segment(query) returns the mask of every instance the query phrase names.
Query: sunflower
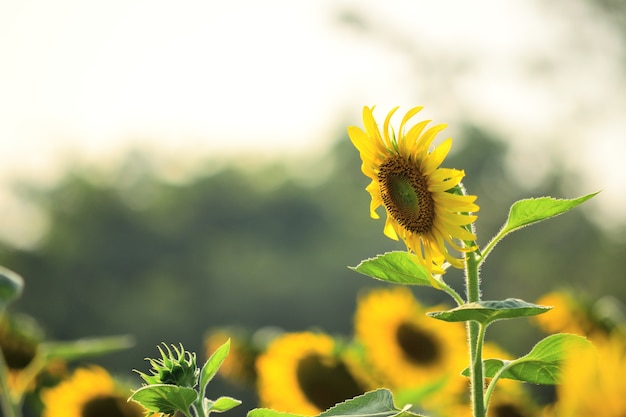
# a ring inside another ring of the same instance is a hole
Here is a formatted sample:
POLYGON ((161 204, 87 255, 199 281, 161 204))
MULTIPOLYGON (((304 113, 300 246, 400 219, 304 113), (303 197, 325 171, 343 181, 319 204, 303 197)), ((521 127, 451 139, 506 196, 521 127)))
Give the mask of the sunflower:
POLYGON ((584 295, 565 290, 549 292, 537 300, 537 304, 554 306, 551 310, 543 314, 531 318, 545 333, 571 333, 581 335, 594 340, 598 339, 603 340, 610 334, 624 333, 624 327, 619 318, 613 317, 602 310, 607 310, 606 304, 611 300, 603 299, 593 302, 584 295))
POLYGON ((307 415, 316 415, 338 403, 362 394, 369 389, 365 380, 360 378, 358 366, 349 355, 344 354, 331 336, 322 333, 301 332, 297 333, 287 333, 277 337, 257 359, 257 378, 259 400, 262 405, 279 411, 307 415))
POLYGON ((460 323, 442 323, 426 316, 426 310, 406 287, 396 287, 388 289, 375 289, 359 297, 355 315, 355 337, 364 347, 366 360, 379 377, 382 384, 393 390, 405 390, 429 385, 442 380, 443 385, 433 398, 444 396, 449 398, 463 395, 467 386, 467 378, 460 376, 460 372, 466 367, 468 362, 467 345, 464 325, 460 323))
POLYGON ((626 347, 622 338, 618 335, 611 335, 603 340, 599 338, 594 340, 595 349, 587 348, 571 353, 565 363, 561 379, 561 384, 557 386, 557 401, 546 415, 562 417, 574 416, 621 417, 626 415, 626 380, 624 376, 626 372, 626 347))
POLYGON ((4 312, 0 317, 0 350, 5 359, 8 369, 8 383, 12 396, 19 397, 40 387, 45 380, 58 380, 65 372, 65 362, 58 359, 45 361, 40 353, 40 346, 43 339, 43 332, 36 321, 32 317, 22 314, 4 312))
POLYGON ((74 371, 71 377, 54 387, 42 391, 41 397, 44 407, 42 417, 97 417, 101 416, 114 417, 141 417, 145 416, 145 410, 136 403, 126 401, 131 392, 121 387, 105 369, 95 366, 87 368, 80 368, 74 371))
POLYGON ((397 137, 390 125, 390 120, 397 107, 390 111, 385 120, 382 136, 372 113, 373 108, 363 107, 364 130, 354 126, 348 127, 348 133, 353 144, 360 152, 363 173, 373 181, 365 188, 371 194, 370 216, 378 220, 377 208, 384 205, 387 216, 384 231, 385 235, 394 240, 401 238, 424 266, 433 273, 444 273, 443 263, 447 262, 458 268, 463 268, 463 261, 449 253, 449 247, 462 253, 475 250, 474 242, 477 237, 467 229, 477 217, 468 213, 480 210, 474 203, 476 196, 463 195, 461 183, 464 171, 439 167, 451 148, 452 141, 449 137, 433 150, 429 150, 436 136, 446 126, 441 123, 424 131, 429 121, 418 122, 405 133, 405 125, 423 107, 416 107, 408 111, 402 120, 397 137))

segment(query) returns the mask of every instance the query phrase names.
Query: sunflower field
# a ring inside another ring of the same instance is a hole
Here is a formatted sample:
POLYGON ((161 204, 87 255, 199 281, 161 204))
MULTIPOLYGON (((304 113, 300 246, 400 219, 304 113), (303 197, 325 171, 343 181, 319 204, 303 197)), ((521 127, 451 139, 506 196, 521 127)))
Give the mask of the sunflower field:
POLYGON ((525 189, 506 168, 507 146, 475 127, 467 126, 462 140, 443 139, 445 125, 413 120, 422 108, 409 109, 403 116, 392 109, 380 123, 371 107, 363 107, 363 127, 353 126, 320 161, 295 164, 313 169, 325 162, 323 180, 296 175, 293 166, 219 167, 181 183, 166 181, 152 165, 132 154, 116 175, 103 178, 78 169, 49 189, 23 186, 24 196, 46 213, 50 226, 37 245, 29 248, 2 247, 0 277, 0 390, 4 417, 117 417, 177 415, 196 417, 225 412, 252 417, 345 416, 471 416, 478 417, 623 416, 626 412, 626 333, 623 304, 626 288, 612 279, 624 261, 625 242, 600 230, 584 209, 595 192, 563 199, 572 189, 561 171, 550 172, 534 190, 525 189))

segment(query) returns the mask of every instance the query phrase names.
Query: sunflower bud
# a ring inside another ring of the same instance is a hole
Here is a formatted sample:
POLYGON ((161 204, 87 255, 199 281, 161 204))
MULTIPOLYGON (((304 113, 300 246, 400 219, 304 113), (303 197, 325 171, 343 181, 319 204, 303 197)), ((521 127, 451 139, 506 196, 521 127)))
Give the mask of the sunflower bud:
POLYGON ((149 384, 162 384, 175 385, 183 387, 193 388, 197 385, 199 372, 196 362, 196 354, 184 350, 181 343, 178 348, 172 344, 172 350, 165 344, 163 344, 164 348, 158 347, 162 359, 154 359, 146 358, 152 366, 151 375, 146 374, 138 371, 139 375, 149 384))

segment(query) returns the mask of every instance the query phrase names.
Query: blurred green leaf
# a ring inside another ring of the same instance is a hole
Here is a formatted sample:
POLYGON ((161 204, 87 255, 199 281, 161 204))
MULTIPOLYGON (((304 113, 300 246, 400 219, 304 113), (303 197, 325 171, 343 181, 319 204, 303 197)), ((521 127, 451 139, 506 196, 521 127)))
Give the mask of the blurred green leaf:
POLYGON ((41 351, 45 358, 52 359, 74 360, 88 357, 99 356, 127 349, 134 345, 133 337, 126 335, 121 336, 116 336, 96 338, 85 338, 72 341, 62 342, 45 342, 40 345, 41 351))
POLYGON ((487 324, 497 320, 508 319, 541 314, 549 311, 552 307, 533 304, 520 299, 510 298, 505 300, 485 301, 481 301, 473 303, 468 303, 446 311, 432 312, 427 313, 430 317, 449 322, 458 322, 474 320, 483 324, 487 324))
POLYGON ((0 310, 1 310, 12 301, 20 296, 23 290, 24 284, 23 278, 16 273, 4 267, 0 266, 0 310))
POLYGON ((400 284, 410 285, 433 286, 428 272, 425 267, 419 264, 416 260, 414 255, 404 251, 393 251, 363 261, 355 267, 350 267, 350 269, 379 280, 400 284))
MULTIPOLYGON (((485 367, 485 377, 492 378, 501 371, 501 378, 512 379, 537 384, 551 385, 559 384, 564 360, 577 349, 592 347, 591 343, 584 337, 571 334, 555 334, 545 338, 536 344, 528 354, 517 359, 510 361, 499 359, 488 359, 484 361, 485 367)), ((464 376, 469 376, 469 367, 462 372, 464 376)))
POLYGON ((129 399, 138 403, 150 411, 159 413, 172 414, 179 410, 188 413, 190 406, 198 399, 198 393, 192 388, 166 384, 146 385, 133 392, 129 399))

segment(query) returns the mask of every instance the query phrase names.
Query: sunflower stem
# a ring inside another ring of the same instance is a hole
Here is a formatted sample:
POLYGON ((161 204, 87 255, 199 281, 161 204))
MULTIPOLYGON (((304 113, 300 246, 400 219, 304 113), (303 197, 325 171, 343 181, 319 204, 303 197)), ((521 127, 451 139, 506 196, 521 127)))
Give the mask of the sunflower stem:
POLYGON ((8 367, 4 355, 0 349, 0 391, 5 394, 0 396, 0 401, 2 404, 3 415, 7 417, 21 417, 21 412, 19 402, 14 400, 8 382, 8 367))
MULTIPOLYGON (((469 340, 470 366, 470 381, 473 417, 485 417, 486 411, 484 401, 484 373, 482 359, 482 352, 485 329, 486 327, 475 321, 469 321, 467 325, 469 340)), ((468 303, 476 302, 480 301, 480 292, 479 265, 476 253, 470 252, 466 254, 466 263, 465 267, 467 299, 468 303)))

